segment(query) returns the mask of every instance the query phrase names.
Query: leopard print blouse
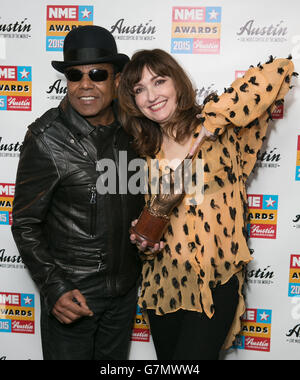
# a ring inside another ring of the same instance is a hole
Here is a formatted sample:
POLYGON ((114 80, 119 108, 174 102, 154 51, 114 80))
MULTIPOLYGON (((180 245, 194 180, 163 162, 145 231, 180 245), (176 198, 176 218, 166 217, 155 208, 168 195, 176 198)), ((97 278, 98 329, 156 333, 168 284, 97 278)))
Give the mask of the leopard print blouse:
MULTIPOLYGON (((142 310, 155 309, 157 314, 161 315, 181 309, 204 312, 210 319, 214 313, 212 290, 218 285, 224 284, 235 274, 239 279, 239 303, 234 321, 223 348, 230 348, 241 327, 240 318, 246 309, 242 289, 244 281, 245 265, 252 260, 247 244, 247 207, 246 180, 254 167, 259 150, 265 137, 269 120, 275 107, 283 102, 283 98, 289 89, 294 67, 291 59, 275 59, 271 56, 268 62, 249 69, 242 78, 236 79, 231 86, 220 96, 215 95, 205 104, 200 120, 204 127, 217 137, 215 141, 205 140, 197 152, 196 158, 202 159, 204 176, 203 197, 202 202, 196 203, 183 201, 172 213, 169 225, 164 235, 165 248, 155 256, 148 256, 143 265, 141 290, 139 304, 142 310)), ((201 123, 193 134, 195 140, 201 128, 201 123)), ((156 157, 162 163, 163 153, 161 150, 156 157)))

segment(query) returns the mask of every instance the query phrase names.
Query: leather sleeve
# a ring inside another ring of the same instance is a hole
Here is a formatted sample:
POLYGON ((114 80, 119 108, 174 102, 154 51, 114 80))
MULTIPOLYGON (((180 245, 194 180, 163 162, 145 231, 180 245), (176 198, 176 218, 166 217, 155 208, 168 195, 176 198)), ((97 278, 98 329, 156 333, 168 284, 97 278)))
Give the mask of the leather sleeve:
POLYGON ((43 140, 43 134, 33 135, 30 130, 26 134, 21 154, 17 173, 13 211, 13 216, 12 233, 20 254, 33 279, 39 288, 45 299, 48 310, 50 313, 58 298, 67 291, 74 289, 73 284, 65 280, 64 272, 56 265, 49 251, 47 240, 45 236, 45 222, 55 188, 60 180, 60 176, 50 151, 43 140))

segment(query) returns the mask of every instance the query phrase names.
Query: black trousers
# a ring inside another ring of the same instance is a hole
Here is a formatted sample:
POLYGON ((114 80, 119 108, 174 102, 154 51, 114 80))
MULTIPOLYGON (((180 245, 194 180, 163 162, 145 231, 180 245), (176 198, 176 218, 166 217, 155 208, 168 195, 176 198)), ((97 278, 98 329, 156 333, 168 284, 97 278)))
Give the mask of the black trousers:
POLYGON ((193 311, 180 310, 160 316, 156 315, 154 310, 147 310, 153 339, 158 360, 218 360, 220 351, 233 321, 238 303, 238 281, 235 275, 226 284, 216 287, 213 291, 213 297, 215 308, 215 313, 210 320, 205 313, 201 313, 193 311))
POLYGON ((62 324, 51 314, 49 315, 43 306, 43 301, 41 305, 41 330, 43 354, 44 360, 126 360, 128 355, 132 327, 136 310, 137 292, 136 286, 125 295, 118 297, 106 297, 102 298, 96 286, 86 294, 87 304, 94 313, 93 317, 84 317, 71 324, 62 324))

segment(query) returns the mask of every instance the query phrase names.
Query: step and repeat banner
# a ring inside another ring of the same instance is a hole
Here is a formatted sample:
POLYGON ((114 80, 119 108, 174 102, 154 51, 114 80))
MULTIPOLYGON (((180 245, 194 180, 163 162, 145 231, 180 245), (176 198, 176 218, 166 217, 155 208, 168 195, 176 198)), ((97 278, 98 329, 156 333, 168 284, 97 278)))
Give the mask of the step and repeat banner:
MULTIPOLYGON (((0 360, 42 360, 39 323, 40 313, 39 292, 31 279, 14 243, 10 229, 16 172, 21 146, 28 125, 48 109, 57 106, 66 93, 65 78, 52 68, 50 60, 62 60, 62 49, 65 36, 72 28, 88 24, 100 25, 111 31, 121 52, 130 56, 138 49, 162 48, 173 55, 184 67, 193 80, 199 103, 213 90, 221 94, 226 87, 252 65, 267 61, 269 56, 286 57, 292 53, 296 71, 300 72, 300 30, 299 23, 300 1, 260 0, 245 1, 226 0, 41 0, 1 0, 0 10, 0 257, 0 360)), ((300 93, 297 79, 294 78, 294 88, 287 96, 284 105, 274 111, 267 139, 259 154, 256 169, 249 181, 248 196, 250 213, 249 242, 255 260, 248 266, 246 292, 247 308, 242 321, 242 330, 233 347, 222 356, 225 360, 248 359, 300 359, 300 106, 300 93)), ((130 359, 157 359, 148 326, 137 308, 132 335, 130 359)))

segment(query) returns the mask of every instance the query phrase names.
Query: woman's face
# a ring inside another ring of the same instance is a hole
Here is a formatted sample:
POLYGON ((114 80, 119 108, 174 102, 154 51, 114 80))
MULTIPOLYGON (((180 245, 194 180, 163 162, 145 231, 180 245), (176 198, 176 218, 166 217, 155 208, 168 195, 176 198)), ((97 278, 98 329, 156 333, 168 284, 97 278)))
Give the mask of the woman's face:
POLYGON ((170 120, 174 114, 177 106, 177 96, 173 80, 169 77, 165 76, 160 76, 151 71, 145 66, 143 70, 141 79, 134 87, 134 91, 136 104, 140 111, 148 118, 156 122, 162 126, 170 120))

